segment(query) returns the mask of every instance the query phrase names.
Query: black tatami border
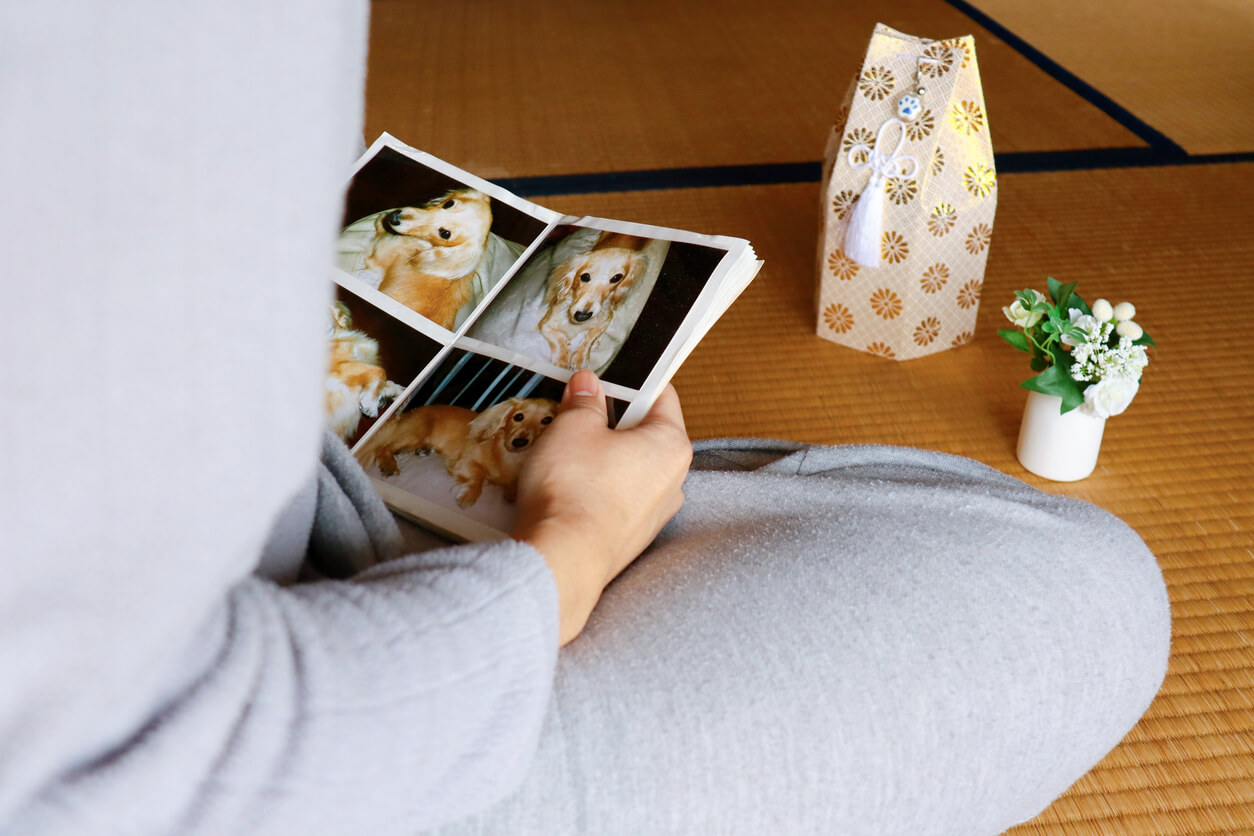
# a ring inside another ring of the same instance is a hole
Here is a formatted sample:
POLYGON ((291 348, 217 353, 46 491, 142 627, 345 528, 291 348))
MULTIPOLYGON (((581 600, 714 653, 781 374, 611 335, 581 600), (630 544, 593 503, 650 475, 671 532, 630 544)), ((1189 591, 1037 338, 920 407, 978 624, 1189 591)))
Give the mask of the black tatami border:
MULTIPOLYGON (((493 182, 522 197, 735 186, 772 185, 818 182, 821 178, 822 161, 658 169, 506 178, 495 178, 493 182)), ((1112 148, 1043 152, 1015 152, 995 154, 997 174, 1033 173, 1121 168, 1184 166, 1254 162, 1254 152, 1174 157, 1166 159, 1152 148, 1112 148)))
MULTIPOLYGON (((1036 66, 1145 142, 1147 146, 1059 151, 995 153, 995 164, 999 174, 1254 162, 1254 152, 1201 155, 1190 155, 1179 145, 965 0, 944 0, 1024 56, 1036 66)), ((540 176, 496 179, 496 183, 522 197, 553 195, 818 182, 821 178, 822 161, 677 168, 540 176)))

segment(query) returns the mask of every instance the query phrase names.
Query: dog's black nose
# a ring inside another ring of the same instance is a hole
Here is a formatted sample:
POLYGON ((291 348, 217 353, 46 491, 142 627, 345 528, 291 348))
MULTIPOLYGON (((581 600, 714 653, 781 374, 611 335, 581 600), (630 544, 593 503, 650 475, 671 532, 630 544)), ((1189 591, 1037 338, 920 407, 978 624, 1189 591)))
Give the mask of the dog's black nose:
POLYGON ((511 441, 511 445, 516 449, 520 449, 528 445, 529 439, 521 437, 520 438, 516 438, 511 441))
POLYGON ((384 225, 390 232, 395 232, 396 228, 402 223, 403 219, 401 210, 397 209, 385 216, 384 221, 384 225))
POLYGON ((577 322, 584 322, 588 320, 592 317, 592 311, 578 311, 573 314, 573 319, 577 322))

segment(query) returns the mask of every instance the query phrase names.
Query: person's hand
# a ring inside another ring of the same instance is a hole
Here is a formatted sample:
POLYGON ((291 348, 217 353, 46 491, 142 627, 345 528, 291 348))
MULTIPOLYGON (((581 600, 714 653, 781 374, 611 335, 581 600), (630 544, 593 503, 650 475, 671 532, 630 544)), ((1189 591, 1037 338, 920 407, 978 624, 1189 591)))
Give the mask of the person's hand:
POLYGON ((517 521, 511 537, 531 544, 544 556, 556 579, 561 609, 560 644, 566 644, 580 633, 605 586, 645 549, 684 503, 682 486, 693 456, 675 389, 668 385, 642 423, 627 430, 609 430, 605 396, 596 375, 585 369, 570 378, 555 421, 539 439, 521 471, 518 487, 517 521))

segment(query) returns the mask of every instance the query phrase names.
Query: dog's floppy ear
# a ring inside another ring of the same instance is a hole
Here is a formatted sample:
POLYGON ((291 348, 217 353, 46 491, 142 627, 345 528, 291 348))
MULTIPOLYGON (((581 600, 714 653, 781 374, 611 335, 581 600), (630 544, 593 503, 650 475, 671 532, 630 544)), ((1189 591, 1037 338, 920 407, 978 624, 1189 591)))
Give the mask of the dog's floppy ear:
POLYGON ((468 435, 471 440, 477 443, 481 443, 490 439, 502 430, 519 405, 519 400, 514 397, 493 406, 477 415, 468 425, 468 435))
POLYGON ((546 294, 546 304, 551 308, 568 305, 573 297, 573 288, 576 272, 582 264, 581 257, 569 259, 561 264, 550 274, 546 294))

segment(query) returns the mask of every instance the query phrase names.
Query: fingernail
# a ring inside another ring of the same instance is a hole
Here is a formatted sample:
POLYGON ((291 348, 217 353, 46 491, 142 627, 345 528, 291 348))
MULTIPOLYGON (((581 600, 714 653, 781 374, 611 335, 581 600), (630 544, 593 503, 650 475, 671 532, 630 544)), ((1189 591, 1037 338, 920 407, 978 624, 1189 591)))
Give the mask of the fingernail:
POLYGON ((576 396, 594 396, 598 393, 597 378, 593 373, 585 371, 579 371, 571 378, 570 383, 572 394, 576 396))

